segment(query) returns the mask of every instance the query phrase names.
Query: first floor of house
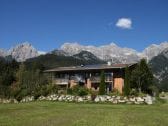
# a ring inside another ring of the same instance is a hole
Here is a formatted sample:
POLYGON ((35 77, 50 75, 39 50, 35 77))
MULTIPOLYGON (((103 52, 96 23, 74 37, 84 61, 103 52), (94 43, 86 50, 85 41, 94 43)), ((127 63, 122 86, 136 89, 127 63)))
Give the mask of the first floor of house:
MULTIPOLYGON (((51 72, 50 75, 52 82, 52 83, 57 85, 64 89, 67 88, 71 88, 76 85, 80 85, 92 90, 97 91, 99 90, 99 87, 101 79, 100 75, 102 70, 93 70, 91 71, 63 71, 51 72)), ((124 85, 124 70, 122 69, 117 69, 113 70, 104 70, 105 77, 106 91, 108 94, 110 91, 117 90, 121 93, 124 85)))

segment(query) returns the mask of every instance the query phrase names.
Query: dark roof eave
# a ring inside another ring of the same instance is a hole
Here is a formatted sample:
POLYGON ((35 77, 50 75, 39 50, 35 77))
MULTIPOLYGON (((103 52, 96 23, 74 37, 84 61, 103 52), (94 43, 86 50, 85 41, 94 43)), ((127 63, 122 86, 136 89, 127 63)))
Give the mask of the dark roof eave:
POLYGON ((98 70, 103 70, 118 69, 124 69, 126 67, 130 67, 136 64, 136 63, 133 64, 125 64, 125 66, 115 67, 110 67, 106 66, 108 67, 96 68, 90 68, 76 67, 72 68, 74 67, 68 67, 70 68, 66 67, 68 68, 62 67, 63 68, 60 67, 53 69, 43 71, 46 73, 51 72, 63 72, 78 71, 83 71, 98 70))
POLYGON ((99 68, 86 69, 63 69, 65 70, 61 69, 63 70, 57 70, 59 69, 55 70, 54 69, 52 70, 46 70, 43 72, 47 72, 45 73, 50 72, 60 72, 73 71, 84 71, 97 70, 104 70, 117 69, 122 69, 126 67, 115 67, 113 68, 101 68, 97 69, 99 68))

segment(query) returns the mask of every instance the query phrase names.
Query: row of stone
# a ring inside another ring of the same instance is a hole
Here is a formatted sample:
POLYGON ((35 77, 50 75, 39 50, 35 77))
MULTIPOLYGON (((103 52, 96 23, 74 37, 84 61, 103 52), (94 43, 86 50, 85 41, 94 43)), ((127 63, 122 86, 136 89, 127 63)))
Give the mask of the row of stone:
MULTIPOLYGON (((51 94, 53 95, 45 96, 47 97, 41 96, 36 100, 43 101, 41 100, 53 101, 57 101, 74 102, 93 102, 100 103, 107 102, 115 104, 121 103, 130 104, 151 104, 153 103, 153 99, 152 97, 148 95, 144 97, 130 97, 116 96, 100 95, 93 97, 89 96, 91 95, 81 97, 79 96, 67 95, 63 95, 51 94)), ((18 101, 14 99, 0 99, 0 103, 18 103, 18 101)), ((20 102, 30 102, 35 100, 33 96, 26 96, 28 97, 24 97, 20 102)))

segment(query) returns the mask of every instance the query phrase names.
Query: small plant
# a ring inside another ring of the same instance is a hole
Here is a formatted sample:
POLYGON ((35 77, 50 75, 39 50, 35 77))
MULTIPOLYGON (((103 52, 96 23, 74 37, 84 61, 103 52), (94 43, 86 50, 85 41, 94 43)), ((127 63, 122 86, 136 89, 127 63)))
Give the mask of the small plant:
POLYGON ((121 95, 119 91, 116 89, 115 89, 108 95, 113 96, 120 96, 121 95))
POLYGON ((93 102, 98 94, 98 92, 94 91, 89 92, 91 93, 91 99, 93 102))
POLYGON ((72 88, 68 88, 67 90, 67 94, 72 95, 73 93, 73 92, 72 88))
POLYGON ((36 91, 34 94, 34 99, 36 100, 41 96, 41 92, 40 91, 36 91))
POLYGON ((138 96, 138 93, 136 89, 131 89, 130 94, 132 96, 138 96))
POLYGON ((166 96, 164 92, 160 92, 162 93, 158 96, 162 97, 165 97, 166 96))
POLYGON ((145 97, 146 95, 147 94, 140 92, 142 93, 138 93, 138 96, 141 97, 145 97))
POLYGON ((23 89, 21 90, 17 90, 17 92, 15 92, 14 98, 18 101, 20 102, 21 101, 23 97, 27 96, 27 90, 23 89))

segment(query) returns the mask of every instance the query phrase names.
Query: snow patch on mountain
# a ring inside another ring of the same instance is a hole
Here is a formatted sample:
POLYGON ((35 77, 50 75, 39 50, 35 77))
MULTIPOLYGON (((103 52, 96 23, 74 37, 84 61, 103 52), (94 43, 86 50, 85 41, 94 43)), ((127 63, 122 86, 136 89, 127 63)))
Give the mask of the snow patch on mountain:
POLYGON ((40 55, 44 55, 48 52, 42 51, 38 51, 38 54, 40 55))

